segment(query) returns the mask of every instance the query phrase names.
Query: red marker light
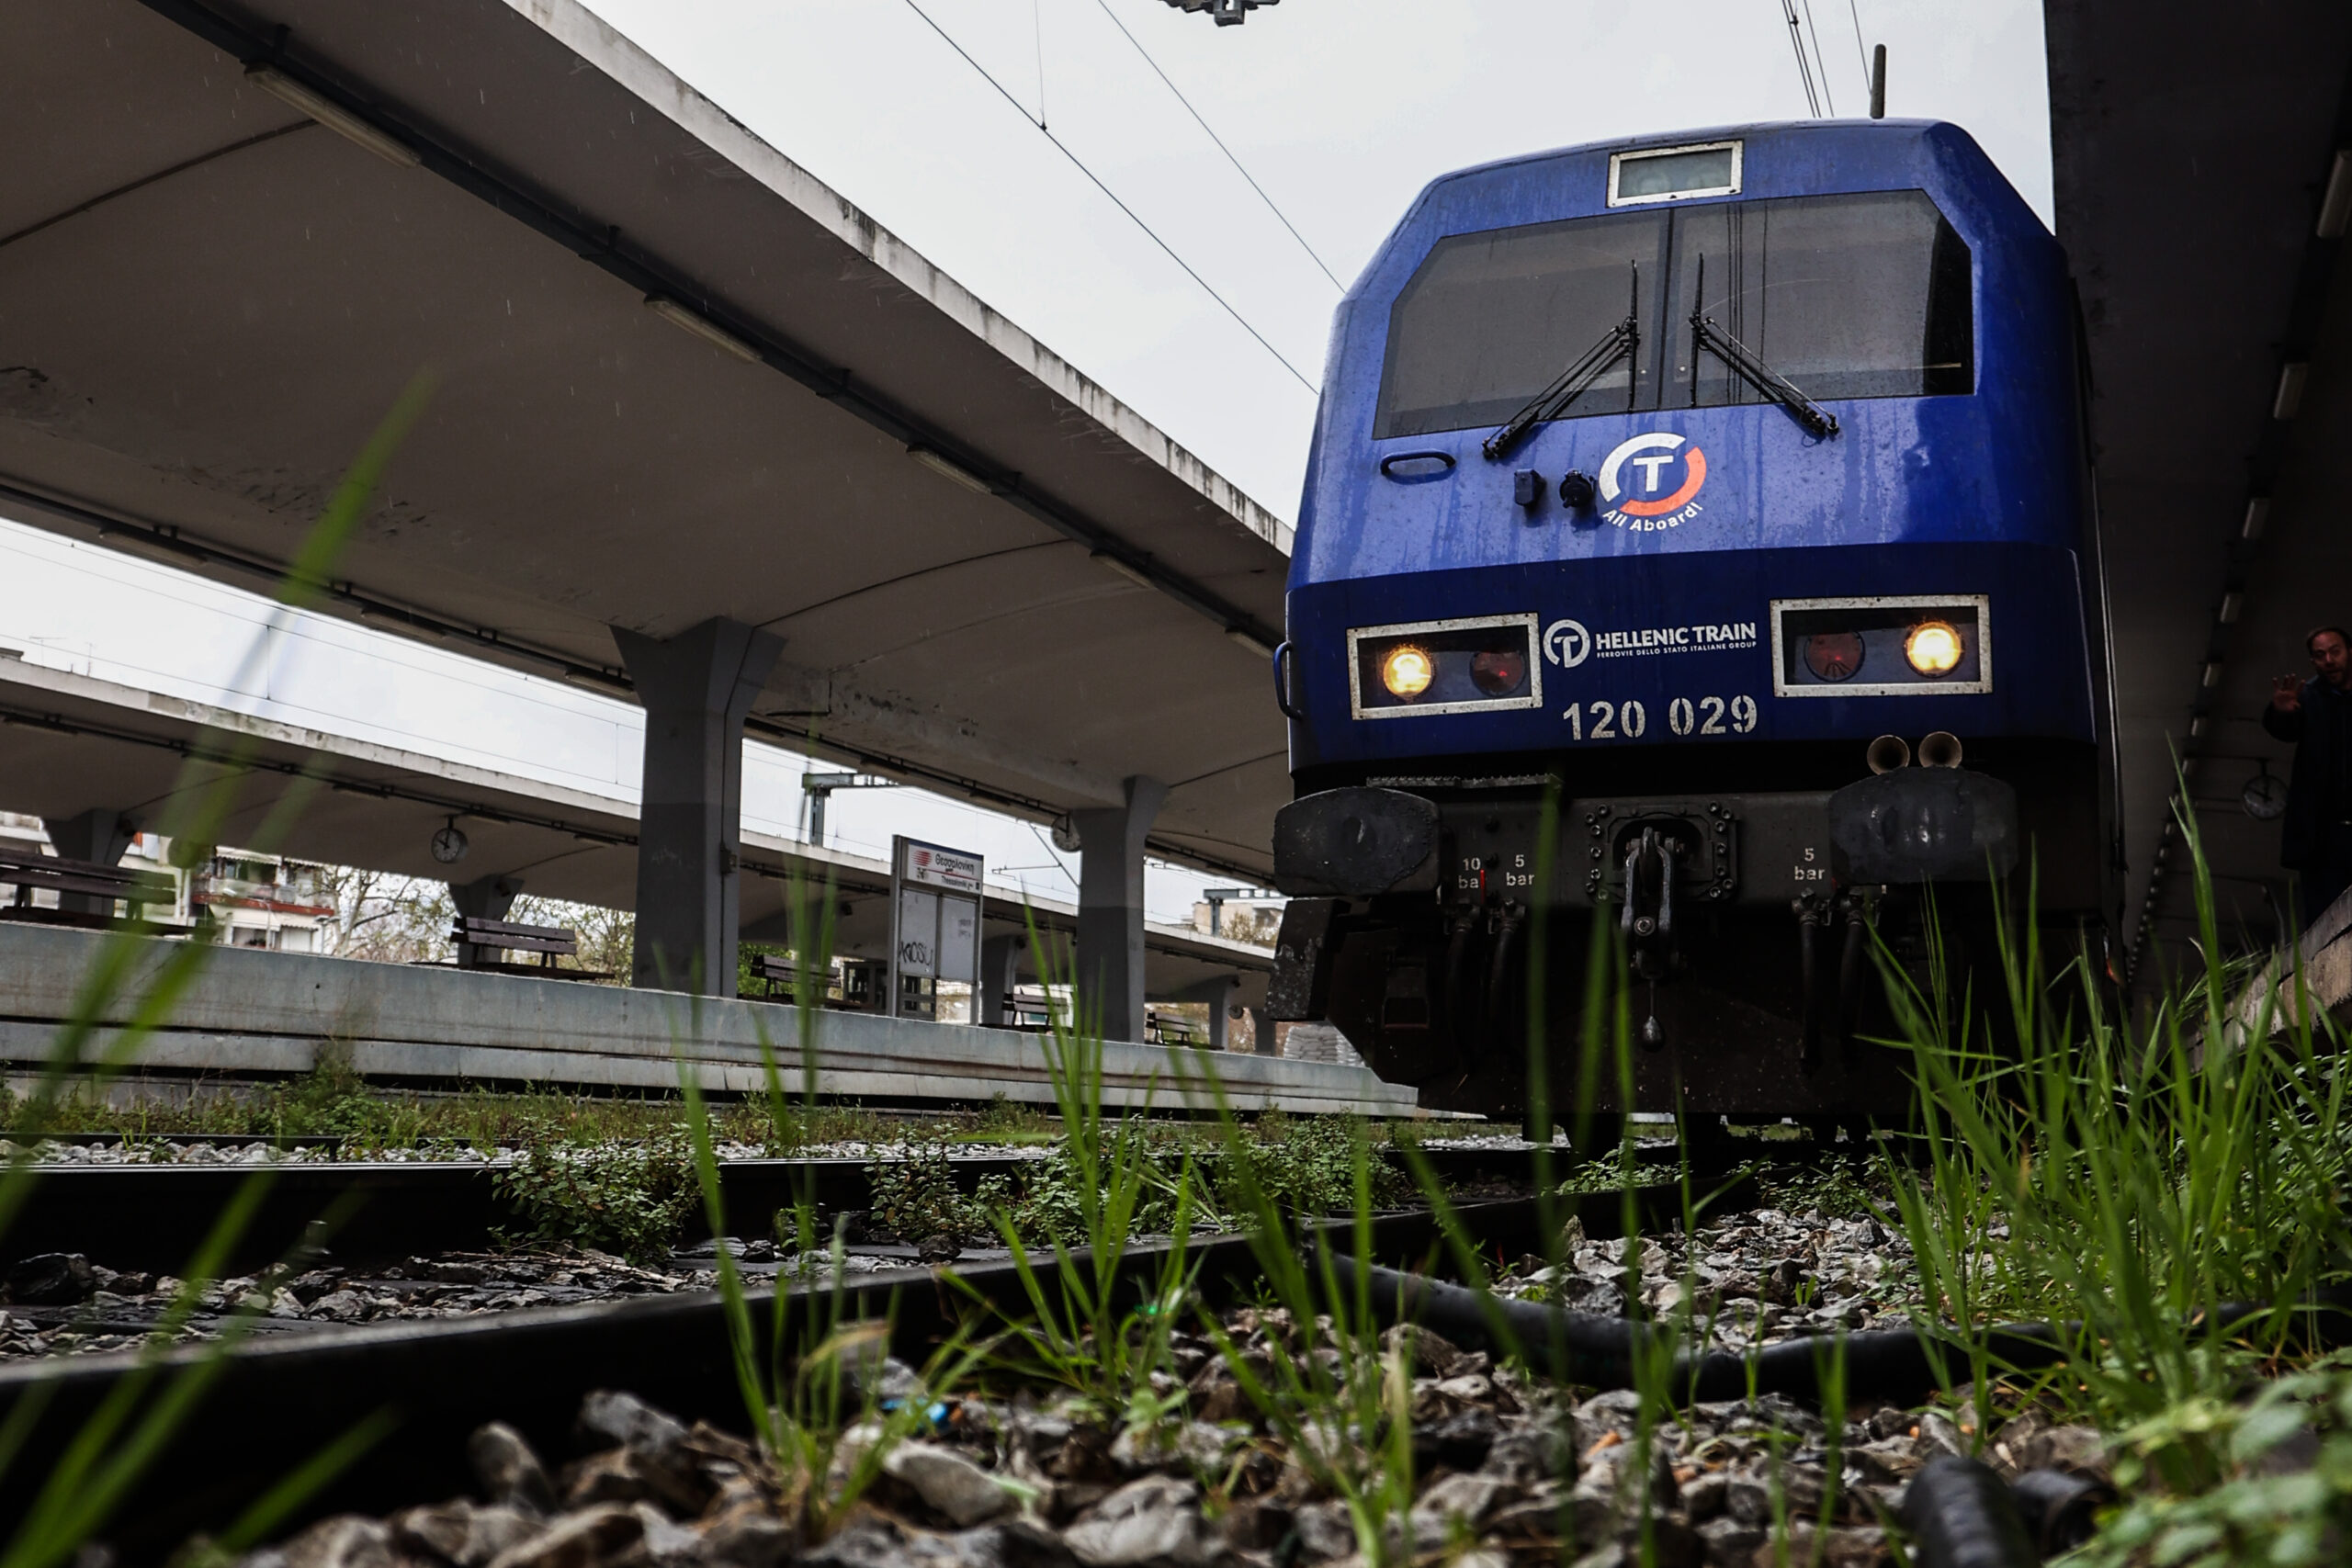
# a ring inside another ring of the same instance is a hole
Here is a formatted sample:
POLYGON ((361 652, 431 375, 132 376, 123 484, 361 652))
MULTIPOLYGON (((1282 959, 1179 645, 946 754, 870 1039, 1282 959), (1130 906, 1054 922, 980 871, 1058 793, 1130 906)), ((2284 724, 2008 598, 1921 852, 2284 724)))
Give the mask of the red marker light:
POLYGON ((1479 651, 1473 658, 1471 664, 1472 679, 1480 690, 1493 696, 1507 695, 1519 689, 1524 682, 1527 674, 1527 660, 1523 651, 1517 649, 1479 651))
POLYGON ((1819 633, 1804 638, 1802 656, 1807 668, 1820 681, 1835 682, 1849 680, 1860 668, 1863 660, 1864 644, 1858 633, 1819 633))

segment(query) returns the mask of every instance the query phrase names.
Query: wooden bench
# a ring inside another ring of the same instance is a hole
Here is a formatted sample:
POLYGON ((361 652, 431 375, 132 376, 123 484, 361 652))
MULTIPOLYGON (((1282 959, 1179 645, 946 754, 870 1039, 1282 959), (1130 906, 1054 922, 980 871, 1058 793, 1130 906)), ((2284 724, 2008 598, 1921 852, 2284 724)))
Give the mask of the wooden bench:
POLYGON ((788 998, 796 983, 797 964, 784 955, 763 953, 750 955, 748 963, 748 976, 759 985, 762 998, 774 998, 781 987, 788 998))
POLYGON ((557 959, 578 956, 577 934, 570 929, 539 926, 459 915, 450 936, 463 953, 468 948, 492 954, 470 963, 460 961, 459 967, 488 971, 528 966, 537 976, 585 980, 609 978, 604 972, 558 968, 557 959), (514 952, 539 954, 537 966, 510 965, 497 953, 514 952))
POLYGON ((127 899, 134 910, 144 905, 175 905, 177 892, 170 878, 153 873, 64 859, 41 853, 38 850, 0 848, 0 885, 15 885, 13 903, 0 907, 0 919, 101 929, 128 924, 144 929, 149 925, 134 913, 127 923, 111 914, 112 900, 127 899), (102 913, 34 906, 31 899, 36 889, 107 899, 107 912, 102 913))
MULTIPOLYGON (((845 963, 837 980, 829 980, 822 1005, 834 1010, 872 1011, 875 977, 881 966, 873 961, 850 960, 845 963), (836 983, 845 994, 836 996, 831 994, 836 983)), ((797 976, 797 963, 786 955, 761 953, 749 955, 747 966, 749 978, 759 985, 762 998, 792 1000, 797 976)))

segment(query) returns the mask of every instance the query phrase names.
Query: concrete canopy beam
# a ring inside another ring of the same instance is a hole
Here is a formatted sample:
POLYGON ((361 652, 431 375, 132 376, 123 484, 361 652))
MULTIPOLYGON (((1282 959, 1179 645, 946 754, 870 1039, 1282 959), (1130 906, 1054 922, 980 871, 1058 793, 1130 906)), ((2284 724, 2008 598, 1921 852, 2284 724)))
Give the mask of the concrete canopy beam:
POLYGON ((639 849, 634 984, 715 995, 733 995, 740 920, 741 807, 743 723, 783 646, 773 634, 733 621, 714 617, 665 642, 617 626, 613 634, 647 711, 639 849))
POLYGON ((1104 1040, 1142 1041, 1145 1022, 1145 840, 1169 790, 1156 779, 1136 775, 1124 781, 1122 807, 1077 811, 1073 816, 1081 841, 1081 873, 1076 939, 1076 979, 1082 1010, 1097 1018, 1104 1040))
MULTIPOLYGON (((215 788, 231 789, 215 836, 228 845, 266 840, 288 856, 440 882, 452 873, 430 852, 433 833, 455 814, 472 840, 462 872, 526 879, 531 894, 621 910, 636 907, 638 813, 632 800, 233 711, 0 656, 0 810, 65 819, 96 798, 118 801, 144 824, 170 823, 215 788)), ((831 951, 841 957, 882 958, 888 951, 888 864, 882 858, 747 830, 742 840, 741 940, 794 944, 796 899, 822 887, 837 897, 831 951)), ((1150 994, 1166 995, 1217 974, 1241 972, 1245 1003, 1261 998, 1272 953, 1178 926, 1146 925, 1150 994)), ((1075 899, 991 886, 985 908, 985 935, 1012 938, 1025 976, 1031 927, 1051 946, 1056 972, 1067 976, 1075 899)))
POLYGON ((13 315, 0 382, 0 503, 25 521, 251 589, 281 576, 360 442, 420 363, 444 372, 320 607, 605 693, 631 691, 607 627, 665 636, 715 615, 769 627, 792 644, 748 720, 753 732, 1039 821, 1117 799, 1117 780, 1138 773, 1182 781, 1156 820, 1155 852, 1250 880, 1270 874, 1270 818, 1289 795, 1282 720, 1267 698, 1262 649, 1280 639, 1289 529, 1126 407, 572 0, 428 0, 390 7, 298 0, 0 0, 0 299, 42 301, 13 315), (336 115, 316 121, 245 73, 262 63, 336 115), (381 144, 336 134, 334 122, 371 127, 381 144))

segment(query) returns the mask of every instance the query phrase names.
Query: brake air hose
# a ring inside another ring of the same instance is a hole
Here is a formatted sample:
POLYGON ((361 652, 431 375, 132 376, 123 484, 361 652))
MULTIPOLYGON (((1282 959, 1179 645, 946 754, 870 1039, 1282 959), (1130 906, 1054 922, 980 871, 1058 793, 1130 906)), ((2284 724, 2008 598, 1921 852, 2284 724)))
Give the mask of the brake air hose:
POLYGON ((1907 1483, 1899 1515, 1911 1538, 1910 1561, 1923 1568, 2037 1568, 2042 1558, 2029 1533, 2015 1496, 1997 1473, 1980 1461, 1945 1453, 1928 1461, 1907 1483))

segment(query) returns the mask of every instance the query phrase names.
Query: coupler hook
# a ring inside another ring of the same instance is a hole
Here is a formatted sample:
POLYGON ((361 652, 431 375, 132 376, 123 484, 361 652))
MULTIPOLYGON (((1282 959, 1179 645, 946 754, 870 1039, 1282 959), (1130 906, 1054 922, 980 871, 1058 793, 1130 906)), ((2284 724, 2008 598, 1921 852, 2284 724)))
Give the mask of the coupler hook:
POLYGON ((1628 847, 1623 870, 1624 900, 1620 927, 1630 951, 1633 973, 1649 983, 1649 1007, 1637 1036, 1645 1050, 1658 1050, 1665 1042, 1664 1031, 1656 1012, 1656 983, 1671 972, 1675 940, 1673 895, 1676 843, 1646 827, 1628 847))

